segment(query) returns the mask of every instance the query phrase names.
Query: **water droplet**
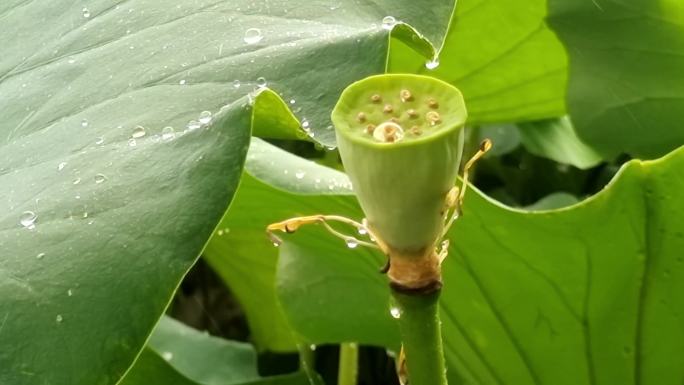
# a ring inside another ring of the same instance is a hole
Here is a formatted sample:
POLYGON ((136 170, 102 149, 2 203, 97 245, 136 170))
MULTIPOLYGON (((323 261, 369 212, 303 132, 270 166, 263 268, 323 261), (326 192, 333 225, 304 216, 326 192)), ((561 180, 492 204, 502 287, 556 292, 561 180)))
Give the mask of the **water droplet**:
POLYGON ((223 229, 219 229, 217 232, 218 237, 219 236, 223 236, 224 232, 223 229))
POLYGON ((358 234, 362 235, 366 235, 368 233, 367 229, 363 227, 359 227, 358 230, 358 234))
POLYGON ((291 104, 295 104, 296 102, 296 100, 294 99, 292 99, 288 102, 291 104))
POLYGON ((84 7, 83 9, 82 7, 82 14, 84 18, 88 18, 92 15, 91 14, 88 8, 84 7))
POLYGON ((187 129, 191 131, 195 130, 201 127, 201 123, 195 120, 190 120, 187 124, 187 129))
POLYGON ((68 61, 69 64, 74 64, 76 60, 72 58, 69 58, 68 61))
POLYGON ((168 351, 162 353, 162 356, 164 360, 169 361, 173 359, 173 353, 168 351))
POLYGON ((437 59, 436 57, 431 60, 430 60, 425 63, 425 67, 429 70, 433 70, 437 68, 438 67, 440 63, 438 57, 437 59))
POLYGON ((309 121, 304 118, 301 123, 301 127, 306 131, 308 132, 310 125, 309 121))
POLYGON ((68 289, 67 291, 67 295, 70 297, 73 296, 73 291, 72 289, 68 289))
POLYGON ((139 138, 144 137, 146 134, 145 128, 141 126, 136 126, 133 131, 131 137, 136 139, 139 138))
POLYGON ((309 344, 309 348, 311 351, 315 351, 317 347, 316 346, 315 344, 311 344, 310 346, 309 344))
POLYGON ((137 145, 137 141, 134 139, 132 138, 128 140, 128 145, 131 147, 135 147, 137 145))
POLYGON ((255 44, 261 41, 263 38, 262 34, 260 29, 256 28, 250 28, 245 31, 244 39, 243 37, 243 39, 245 43, 250 44, 255 44))
POLYGON ((181 79, 179 82, 180 85, 184 85, 186 84, 186 80, 185 79, 181 79))
POLYGON ((397 23, 396 19, 392 16, 385 16, 382 20, 382 27, 385 29, 389 30, 393 28, 396 24, 397 23))
POLYGON ((233 81, 232 84, 235 89, 238 89, 240 87, 241 83, 240 81, 236 79, 236 80, 233 81))
POLYGON ((207 124, 211 122, 212 118, 212 113, 209 111, 202 111, 199 116, 199 119, 198 119, 201 124, 207 124))
POLYGON ((37 260, 38 259, 42 259, 46 254, 47 253, 42 252, 36 255, 37 260))
POLYGON ((353 249, 357 247, 359 243, 358 244, 358 240, 352 237, 350 237, 345 240, 345 241, 348 248, 353 249))
POLYGON ((272 245, 275 247, 279 247, 280 246, 280 242, 274 241, 272 241, 272 245))
POLYGON ((400 309, 396 307, 392 307, 390 310, 390 313, 393 318, 398 319, 401 317, 401 313, 400 309))
POLYGON ((305 172, 300 170, 295 173, 295 177, 298 179, 303 179, 305 175, 305 172))
POLYGON ((87 119, 83 119, 81 122, 81 126, 83 127, 87 127, 89 124, 88 120, 87 119))
POLYGON ((95 144, 100 145, 104 143, 104 138, 100 136, 96 138, 95 144))
POLYGON ((77 178, 73 180, 72 184, 75 185, 79 184, 81 182, 81 178, 79 177, 77 177, 77 178))
POLYGON ((63 320, 63 316, 60 314, 59 313, 56 317, 56 321, 57 323, 61 323, 63 320))
POLYGON ((263 77, 258 77, 256 81, 256 84, 258 88, 262 88, 266 87, 267 83, 266 79, 263 77))
POLYGON ((60 163, 59 163, 58 167, 58 171, 60 171, 64 169, 64 168, 67 164, 66 162, 62 162, 60 163))
POLYGON ((100 173, 100 174, 95 175, 94 179, 96 184, 99 184, 105 182, 107 178, 106 177, 105 175, 100 173))
POLYGON ((167 141, 173 140, 175 137, 175 133, 173 127, 169 126, 162 128, 162 132, 161 136, 162 140, 167 141))

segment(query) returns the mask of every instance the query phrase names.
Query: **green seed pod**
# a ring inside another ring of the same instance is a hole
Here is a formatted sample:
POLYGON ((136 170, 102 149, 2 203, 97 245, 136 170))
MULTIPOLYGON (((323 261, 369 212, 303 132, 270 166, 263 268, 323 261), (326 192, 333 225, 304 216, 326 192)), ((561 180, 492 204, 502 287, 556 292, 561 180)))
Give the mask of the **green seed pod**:
POLYGON ((332 113, 340 155, 371 229, 391 250, 406 257, 431 254, 442 232, 446 195, 455 184, 463 148, 463 128, 467 115, 462 95, 455 87, 431 77, 403 74, 388 74, 369 77, 354 83, 345 89, 332 113))

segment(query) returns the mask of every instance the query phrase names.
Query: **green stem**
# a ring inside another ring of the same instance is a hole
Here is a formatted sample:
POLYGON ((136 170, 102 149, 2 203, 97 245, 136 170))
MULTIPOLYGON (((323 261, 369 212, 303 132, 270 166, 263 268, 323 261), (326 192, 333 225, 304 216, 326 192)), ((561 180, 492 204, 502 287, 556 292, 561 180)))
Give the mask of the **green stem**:
POLYGON ((400 329, 410 385, 447 385, 446 370, 442 344, 441 331, 438 309, 439 290, 429 294, 405 294, 392 290, 392 295, 399 312, 398 322, 400 329))
POLYGON ((338 385, 357 385, 358 365, 358 345, 355 343, 344 343, 340 345, 339 365, 338 374, 338 385))
POLYGON ((302 343, 300 343, 296 346, 298 347, 300 362, 300 369, 306 373, 310 381, 315 377, 315 354, 313 349, 309 346, 302 343))

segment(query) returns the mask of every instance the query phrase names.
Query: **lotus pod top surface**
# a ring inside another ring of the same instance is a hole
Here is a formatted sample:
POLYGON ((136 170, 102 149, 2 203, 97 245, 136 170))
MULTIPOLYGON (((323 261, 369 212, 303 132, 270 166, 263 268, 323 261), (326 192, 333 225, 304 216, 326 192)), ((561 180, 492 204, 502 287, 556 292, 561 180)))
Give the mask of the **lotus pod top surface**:
POLYGON ((368 77, 349 86, 342 94, 333 112, 332 118, 337 131, 354 142, 390 148, 406 145, 417 142, 435 139, 463 126, 467 115, 460 91, 447 83, 431 77, 405 74, 388 74, 368 77))

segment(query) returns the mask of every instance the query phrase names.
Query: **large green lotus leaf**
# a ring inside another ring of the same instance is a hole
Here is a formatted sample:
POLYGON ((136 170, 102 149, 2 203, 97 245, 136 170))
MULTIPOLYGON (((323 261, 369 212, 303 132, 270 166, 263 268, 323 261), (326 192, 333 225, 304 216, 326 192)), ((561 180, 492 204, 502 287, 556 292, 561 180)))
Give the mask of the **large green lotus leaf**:
POLYGON ((388 67, 391 72, 421 73, 437 77, 456 86, 463 92, 469 112, 469 122, 474 124, 542 119, 562 115, 565 111, 565 91, 567 71, 567 59, 564 49, 554 34, 545 24, 546 0, 519 1, 515 0, 460 0, 452 18, 450 28, 439 56, 439 66, 433 70, 425 68, 426 59, 415 53, 400 41, 393 41, 388 67))
MULTIPOLYGON (((26 2, 14 0, 0 4, 0 41, 4 50, 0 58, 0 301, 0 384, 115 384, 136 357, 181 278, 196 259, 229 203, 241 173, 251 126, 261 136, 294 137, 296 129, 271 125, 275 121, 295 119, 271 91, 251 92, 265 83, 278 92, 323 143, 333 137, 328 127, 328 112, 342 88, 355 79, 384 70, 390 31, 380 23, 388 13, 411 24, 439 43, 453 4, 435 0, 421 7, 407 0, 360 6, 351 1, 249 1, 203 0, 192 2, 151 0, 26 2), (260 29, 256 37, 249 28, 260 29)), ((409 26, 401 26, 397 35, 412 42, 409 26)), ((417 38, 415 47, 426 52, 426 41, 417 38)))
MULTIPOLYGON (((468 384, 632 384, 675 385, 684 380, 684 322, 680 315, 684 310, 682 297, 684 268, 684 210, 676 192, 684 189, 684 148, 660 160, 648 162, 630 161, 604 191, 574 206, 560 210, 532 212, 509 209, 473 191, 466 197, 465 214, 450 233, 452 245, 444 267, 444 287, 441 310, 447 355, 452 379, 460 377, 468 384)), ((388 293, 386 279, 375 270, 384 262, 378 253, 347 248, 343 242, 327 234, 320 226, 307 226, 292 235, 282 235, 277 275, 278 297, 292 327, 310 343, 354 341, 396 348, 398 341, 394 323, 388 314, 388 293)), ((265 223, 296 215, 327 213, 361 218, 354 197, 347 195, 310 195, 289 191, 291 183, 270 179, 254 188, 260 194, 241 208, 265 223), (272 205, 280 209, 271 215, 272 205)))
POLYGON ((325 205, 321 206, 315 202, 323 201, 319 195, 351 194, 350 183, 345 174, 325 168, 291 155, 261 140, 253 138, 247 157, 247 171, 243 176, 230 211, 222 221, 216 234, 211 240, 204 253, 204 257, 227 283, 238 298, 246 313, 254 343, 261 349, 282 351, 295 349, 296 340, 283 315, 275 295, 275 273, 277 250, 266 237, 265 228, 271 222, 293 215, 291 203, 287 200, 271 201, 273 195, 269 187, 260 182, 258 178, 265 178, 299 193, 309 195, 313 198, 305 203, 312 209, 325 210, 325 205))
POLYGON ((684 56, 684 3, 679 0, 642 0, 620 1, 596 0, 549 0, 549 22, 567 49, 570 63, 567 100, 569 112, 580 137, 607 157, 613 157, 625 152, 638 157, 658 157, 684 143, 684 130, 680 124, 684 119, 684 56))
POLYGON ((121 385, 238 385, 296 385, 309 384, 306 374, 302 373, 262 378, 257 372, 257 356, 251 345, 222 339, 197 331, 165 316, 160 321, 152 335, 147 347, 123 380, 121 385))

